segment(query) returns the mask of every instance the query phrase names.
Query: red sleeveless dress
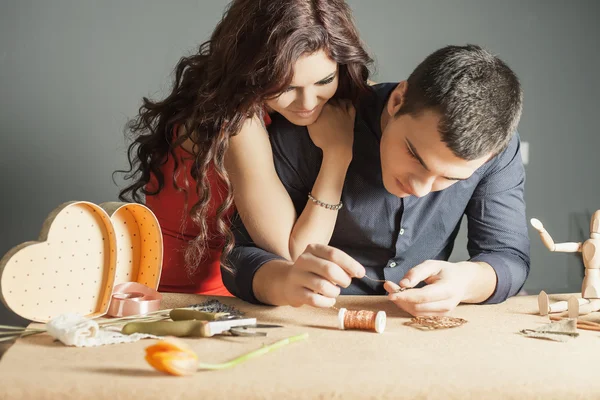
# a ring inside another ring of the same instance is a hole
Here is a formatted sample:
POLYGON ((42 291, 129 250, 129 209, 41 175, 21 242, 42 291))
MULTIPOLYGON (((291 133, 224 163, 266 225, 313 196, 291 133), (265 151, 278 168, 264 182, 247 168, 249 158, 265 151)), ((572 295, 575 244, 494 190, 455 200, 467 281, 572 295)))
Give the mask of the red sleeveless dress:
MULTIPOLYGON (((151 196, 146 196, 146 204, 156 216, 162 229, 164 250, 163 265, 159 287, 160 292, 193 293, 207 295, 213 295, 232 296, 223 285, 220 268, 220 258, 222 253, 223 239, 217 237, 216 220, 216 213, 218 208, 224 200, 226 193, 226 188, 223 182, 212 168, 208 170, 208 177, 211 187, 212 198, 209 205, 208 218, 209 237, 214 238, 209 240, 207 253, 202 264, 197 267, 195 272, 191 277, 187 272, 184 259, 184 252, 188 245, 199 233, 199 229, 189 216, 189 211, 185 213, 185 194, 175 189, 172 183, 172 178, 175 173, 175 163, 173 158, 169 153, 166 162, 160 167, 165 179, 165 184, 163 188, 158 194, 151 196)), ((188 192, 188 210, 198 202, 198 198, 191 173, 193 163, 191 154, 179 146, 175 151, 175 155, 180 163, 179 168, 181 172, 177 180, 177 185, 183 189, 186 177, 191 186, 188 192)), ((152 189, 157 187, 157 179, 152 176, 147 188, 152 189)), ((269 116, 265 112, 265 125, 269 125, 271 121, 269 116)), ((234 210, 230 210, 228 215, 232 214, 234 210)))

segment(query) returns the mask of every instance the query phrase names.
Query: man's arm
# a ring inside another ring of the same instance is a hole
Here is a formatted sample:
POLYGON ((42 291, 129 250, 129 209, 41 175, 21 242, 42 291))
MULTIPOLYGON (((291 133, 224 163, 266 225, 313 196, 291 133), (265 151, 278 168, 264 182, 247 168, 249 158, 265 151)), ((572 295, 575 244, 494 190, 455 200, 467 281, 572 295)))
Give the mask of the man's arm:
POLYGON ((413 288, 422 281, 428 284, 422 288, 400 291, 399 286, 390 282, 384 284, 391 300, 412 315, 444 315, 451 311, 460 303, 498 303, 515 294, 521 289, 529 271, 529 243, 527 232, 523 191, 525 176, 520 156, 518 138, 514 137, 506 150, 492 160, 486 170, 482 171, 483 176, 474 192, 466 210, 469 232, 468 250, 471 257, 469 261, 454 263, 436 260, 428 260, 410 269, 399 283, 400 287, 413 288))
POLYGON ((235 246, 232 251, 228 256, 225 264, 221 264, 222 279, 225 286, 234 296, 251 303, 258 304, 267 302, 261 302, 255 295, 252 285, 255 273, 264 265, 272 261, 284 262, 283 258, 257 247, 252 241, 248 233, 242 223, 239 217, 234 220, 232 228, 235 238, 235 246))
POLYGON ((498 155, 478 185, 466 209, 468 224, 468 250, 472 261, 484 266, 489 264, 496 274, 496 282, 495 291, 482 303, 499 303, 516 294, 520 291, 529 273, 530 265, 530 247, 525 210, 524 190, 525 174, 520 152, 520 141, 517 133, 503 152, 498 155))

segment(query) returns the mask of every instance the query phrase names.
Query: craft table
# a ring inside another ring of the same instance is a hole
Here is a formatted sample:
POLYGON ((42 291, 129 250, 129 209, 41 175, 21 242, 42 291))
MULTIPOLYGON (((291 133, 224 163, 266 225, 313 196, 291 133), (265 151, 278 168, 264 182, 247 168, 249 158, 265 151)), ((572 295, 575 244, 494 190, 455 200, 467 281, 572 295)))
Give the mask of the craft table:
MULTIPOLYGON (((359 331, 342 331, 337 328, 337 311, 329 309, 254 306, 232 298, 219 298, 223 303, 233 305, 264 323, 282 324, 284 328, 270 329, 267 337, 223 337, 186 340, 206 363, 222 362, 285 337, 308 332, 308 340, 297 342, 227 370, 198 372, 190 377, 167 376, 152 369, 144 360, 144 348, 156 342, 149 339, 134 343, 90 348, 66 347, 45 334, 18 340, 5 354, 0 363, 0 399, 158 399, 303 399, 307 398, 438 399, 569 399, 600 398, 600 386, 598 358, 600 354, 600 332, 579 330, 580 336, 565 343, 523 337, 518 331, 528 328, 536 328, 549 320, 537 314, 537 296, 514 297, 500 305, 461 305, 451 315, 469 320, 464 326, 445 330, 423 331, 404 325, 410 318, 384 297, 366 297, 340 297, 337 306, 352 309, 386 310, 388 318, 384 334, 359 331)), ((193 295, 165 294, 164 309, 201 303, 209 298, 193 295)), ((551 296, 552 300, 567 299, 563 296, 551 296)))

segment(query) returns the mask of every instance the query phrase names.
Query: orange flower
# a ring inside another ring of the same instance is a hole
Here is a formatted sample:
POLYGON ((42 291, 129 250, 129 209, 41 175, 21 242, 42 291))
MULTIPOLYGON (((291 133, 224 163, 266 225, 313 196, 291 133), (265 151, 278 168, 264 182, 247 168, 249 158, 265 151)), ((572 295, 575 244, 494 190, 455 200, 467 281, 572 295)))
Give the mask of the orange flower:
POLYGON ((308 333, 298 335, 280 340, 267 346, 263 346, 255 350, 227 362, 215 364, 200 363, 197 354, 183 342, 173 338, 169 338, 162 340, 156 344, 146 348, 146 361, 154 368, 159 371, 173 375, 183 376, 192 374, 199 369, 208 370, 218 370, 230 368, 248 360, 262 355, 291 343, 308 338, 308 333))
POLYGON ((198 357, 194 351, 183 342, 174 338, 169 338, 160 341, 156 344, 146 348, 146 361, 154 368, 159 371, 173 375, 181 376, 193 374, 198 368, 198 357))

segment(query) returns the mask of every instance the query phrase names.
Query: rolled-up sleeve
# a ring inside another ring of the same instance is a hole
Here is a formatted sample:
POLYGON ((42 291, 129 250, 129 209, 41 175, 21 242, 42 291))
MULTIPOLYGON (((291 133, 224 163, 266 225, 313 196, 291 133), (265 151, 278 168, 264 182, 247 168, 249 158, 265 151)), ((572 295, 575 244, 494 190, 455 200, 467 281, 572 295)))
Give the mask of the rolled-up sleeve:
POLYGON ((497 277, 496 291, 483 303, 493 304, 503 302, 509 297, 516 295, 522 288, 528 276, 530 268, 530 247, 526 217, 526 209, 524 197, 525 172, 520 153, 520 141, 517 133, 506 149, 491 161, 468 204, 466 211, 468 223, 468 249, 471 261, 488 263, 494 270, 497 277))
POLYGON ((255 296, 252 287, 254 275, 265 263, 275 260, 282 260, 283 258, 255 246, 249 236, 240 219, 236 217, 236 222, 233 227, 236 243, 234 248, 228 257, 226 265, 221 266, 222 279, 225 286, 234 296, 251 303, 258 304, 262 304, 255 296))

